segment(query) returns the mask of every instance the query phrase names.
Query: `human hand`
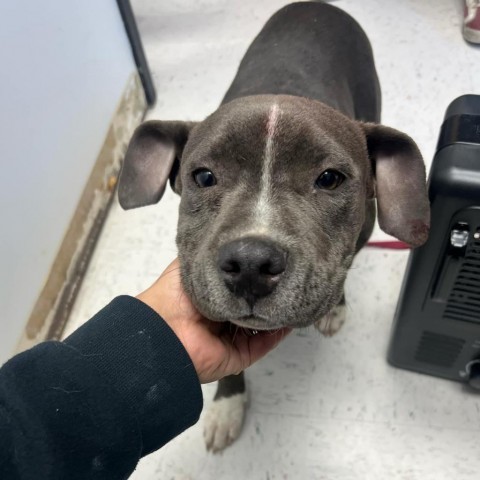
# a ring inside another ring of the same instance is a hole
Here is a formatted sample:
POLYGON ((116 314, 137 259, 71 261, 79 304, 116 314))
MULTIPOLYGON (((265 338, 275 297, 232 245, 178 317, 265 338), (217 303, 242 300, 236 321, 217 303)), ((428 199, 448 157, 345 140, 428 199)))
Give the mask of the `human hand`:
POLYGON ((191 358, 201 383, 208 383, 232 374, 238 374, 272 350, 292 329, 284 328, 274 332, 268 331, 260 331, 254 335, 241 328, 231 324, 211 321, 201 315, 184 292, 181 282, 179 260, 175 259, 152 286, 136 297, 153 309, 164 319, 180 340, 191 358))

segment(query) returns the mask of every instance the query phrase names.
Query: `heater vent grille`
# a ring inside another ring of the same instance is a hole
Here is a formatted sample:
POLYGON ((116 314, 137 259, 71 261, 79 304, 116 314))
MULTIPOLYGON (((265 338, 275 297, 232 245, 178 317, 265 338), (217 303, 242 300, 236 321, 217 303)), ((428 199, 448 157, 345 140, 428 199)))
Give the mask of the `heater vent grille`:
POLYGON ((480 323, 480 241, 476 240, 468 248, 461 267, 457 277, 450 293, 444 314, 444 318, 455 320, 467 321, 480 323))
POLYGON ((449 368, 452 366, 461 352, 465 342, 464 340, 457 338, 439 334, 428 331, 424 331, 419 342, 415 356, 417 361, 431 364, 442 367, 449 368))

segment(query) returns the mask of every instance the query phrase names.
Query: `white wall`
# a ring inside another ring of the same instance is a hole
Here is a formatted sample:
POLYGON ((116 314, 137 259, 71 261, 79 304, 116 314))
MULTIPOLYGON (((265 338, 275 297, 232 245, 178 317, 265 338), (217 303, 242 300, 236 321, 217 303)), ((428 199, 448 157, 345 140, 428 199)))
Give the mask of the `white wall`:
POLYGON ((45 281, 105 136, 111 119, 128 79, 135 68, 131 51, 115 0, 85 0, 74 2, 62 0, 1 0, 0 5, 0 294, 0 364, 10 356, 45 281))

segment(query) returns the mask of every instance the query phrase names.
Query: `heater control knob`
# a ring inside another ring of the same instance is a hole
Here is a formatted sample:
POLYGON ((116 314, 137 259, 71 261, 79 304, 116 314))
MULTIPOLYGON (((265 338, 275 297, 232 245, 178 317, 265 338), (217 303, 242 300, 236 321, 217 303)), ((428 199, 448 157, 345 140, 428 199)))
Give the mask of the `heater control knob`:
POLYGON ((469 377, 468 382, 471 387, 480 390, 480 360, 476 360, 470 363, 469 373, 469 377))

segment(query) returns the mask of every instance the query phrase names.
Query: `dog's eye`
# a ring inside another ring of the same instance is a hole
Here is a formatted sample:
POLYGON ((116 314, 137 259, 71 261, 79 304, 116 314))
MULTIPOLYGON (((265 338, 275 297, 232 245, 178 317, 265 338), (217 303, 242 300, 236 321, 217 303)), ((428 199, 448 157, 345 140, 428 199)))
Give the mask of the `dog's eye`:
POLYGON ((326 170, 316 179, 315 185, 317 188, 331 190, 336 189, 345 180, 345 176, 341 173, 335 170, 326 170))
POLYGON ((214 175, 209 169, 201 168, 196 170, 192 174, 195 182, 200 188, 204 188, 213 186, 217 183, 214 175))

